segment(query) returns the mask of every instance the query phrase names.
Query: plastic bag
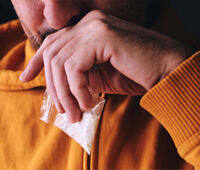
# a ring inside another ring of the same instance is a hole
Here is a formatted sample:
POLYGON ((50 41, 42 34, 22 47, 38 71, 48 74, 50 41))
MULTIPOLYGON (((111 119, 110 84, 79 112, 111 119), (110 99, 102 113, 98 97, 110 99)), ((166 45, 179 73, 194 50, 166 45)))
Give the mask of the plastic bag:
POLYGON ((93 99, 93 104, 91 108, 83 112, 82 119, 80 122, 74 123, 69 122, 66 113, 58 113, 54 105, 50 96, 47 92, 45 92, 41 109, 41 115, 40 119, 46 123, 50 123, 54 125, 60 129, 75 140, 77 142, 85 149, 88 154, 90 154, 92 145, 98 125, 101 115, 105 102, 104 98, 99 97, 99 96, 100 95, 92 93, 93 99))

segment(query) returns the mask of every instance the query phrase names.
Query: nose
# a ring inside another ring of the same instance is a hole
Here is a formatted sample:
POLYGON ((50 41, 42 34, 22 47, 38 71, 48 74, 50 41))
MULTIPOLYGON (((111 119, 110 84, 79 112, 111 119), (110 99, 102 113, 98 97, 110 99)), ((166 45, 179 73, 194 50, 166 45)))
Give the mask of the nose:
POLYGON ((43 10, 44 16, 49 26, 54 29, 60 29, 67 25, 73 17, 79 14, 79 7, 73 3, 73 0, 45 0, 44 3, 44 12, 43 10))

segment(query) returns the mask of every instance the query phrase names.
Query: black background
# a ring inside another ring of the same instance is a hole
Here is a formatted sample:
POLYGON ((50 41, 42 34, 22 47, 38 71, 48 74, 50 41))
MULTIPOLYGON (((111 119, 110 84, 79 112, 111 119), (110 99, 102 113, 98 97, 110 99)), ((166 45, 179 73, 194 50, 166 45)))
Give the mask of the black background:
POLYGON ((10 20, 14 19, 18 18, 17 17, 14 10, 10 0, 0 0, 0 23, 4 23, 10 20))
POLYGON ((181 20, 187 29, 193 33, 200 35, 200 0, 170 0, 175 10, 178 14, 181 20))

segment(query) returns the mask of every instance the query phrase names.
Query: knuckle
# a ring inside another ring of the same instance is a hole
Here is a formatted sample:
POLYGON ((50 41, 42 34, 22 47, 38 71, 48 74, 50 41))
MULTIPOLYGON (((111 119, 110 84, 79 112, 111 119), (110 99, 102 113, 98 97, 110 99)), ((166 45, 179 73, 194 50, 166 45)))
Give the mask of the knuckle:
POLYGON ((51 42, 55 40, 55 36, 52 34, 48 35, 45 39, 45 42, 48 42, 46 43, 51 42))
POLYGON ((50 50, 51 52, 50 47, 47 47, 43 52, 43 58, 44 60, 48 60, 50 58, 51 54, 50 50))
POLYGON ((62 65, 61 61, 59 57, 54 57, 51 61, 51 66, 54 67, 58 67, 62 65))
POLYGON ((97 28, 104 26, 103 25, 102 21, 100 19, 96 19, 91 22, 91 25, 94 29, 94 27, 97 28))
POLYGON ((97 19, 93 21, 90 26, 91 26, 91 29, 96 31, 97 32, 99 33, 96 35, 107 33, 109 30, 107 24, 105 24, 101 19, 97 19))
POLYGON ((71 61, 73 60, 68 59, 64 64, 65 69, 67 73, 72 73, 72 70, 73 72, 76 68, 76 66, 75 62, 71 61))
POLYGON ((105 17, 105 14, 99 10, 94 10, 92 11, 88 14, 88 15, 92 17, 95 17, 100 18, 98 17, 102 18, 105 17))

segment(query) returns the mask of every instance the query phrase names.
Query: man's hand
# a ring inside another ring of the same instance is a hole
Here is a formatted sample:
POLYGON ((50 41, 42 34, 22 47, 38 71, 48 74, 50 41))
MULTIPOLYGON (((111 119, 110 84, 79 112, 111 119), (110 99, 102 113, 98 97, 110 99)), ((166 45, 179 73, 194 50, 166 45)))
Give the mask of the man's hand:
POLYGON ((81 113, 80 108, 87 108, 91 106, 92 99, 88 89, 89 85, 95 92, 102 92, 118 94, 139 95, 144 94, 146 90, 150 89, 184 60, 185 54, 182 46, 173 40, 160 34, 131 23, 106 15, 99 11, 92 11, 85 16, 79 23, 72 27, 65 28, 47 37, 40 48, 32 59, 20 78, 23 81, 29 81, 38 75, 44 64, 47 89, 53 100, 58 111, 67 113, 72 122, 80 121, 81 113))

